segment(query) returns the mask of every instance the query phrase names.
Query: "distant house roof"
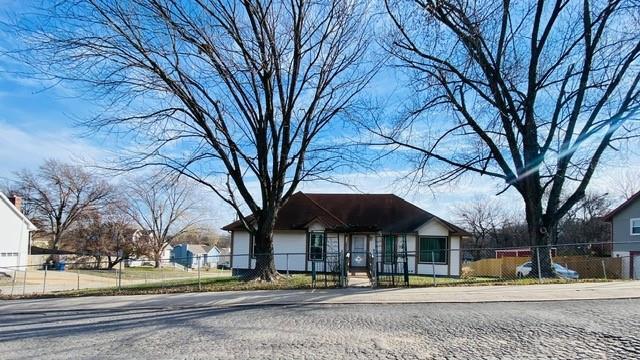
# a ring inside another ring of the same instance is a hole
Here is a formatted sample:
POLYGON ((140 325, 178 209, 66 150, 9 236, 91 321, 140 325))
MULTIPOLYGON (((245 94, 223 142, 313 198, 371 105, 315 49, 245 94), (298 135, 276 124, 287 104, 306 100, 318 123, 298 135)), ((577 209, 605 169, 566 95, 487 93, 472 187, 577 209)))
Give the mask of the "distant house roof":
MULTIPOLYGON (((280 210, 275 225, 275 230, 297 230, 306 229, 312 222, 318 222, 324 225, 328 230, 343 231, 378 231, 392 233, 411 232, 427 222, 434 219, 438 221, 446 227, 453 233, 459 235, 469 235, 466 231, 416 206, 393 194, 310 194, 299 192, 294 194, 280 210)), ((224 230, 240 230, 245 229, 239 220, 223 227, 224 230)))
POLYGON ((636 201, 640 201, 640 191, 633 195, 623 203, 602 218, 606 221, 610 221, 618 214, 636 201))
POLYGON ((211 248, 206 245, 194 244, 188 244, 187 247, 188 251, 192 252, 194 254, 204 254, 208 253, 210 249, 211 248))
POLYGON ((27 229, 30 231, 36 231, 37 227, 31 223, 31 222, 21 211, 21 210, 16 208, 13 204, 4 194, 0 192, 0 202, 4 202, 16 215, 17 216, 27 225, 27 229))

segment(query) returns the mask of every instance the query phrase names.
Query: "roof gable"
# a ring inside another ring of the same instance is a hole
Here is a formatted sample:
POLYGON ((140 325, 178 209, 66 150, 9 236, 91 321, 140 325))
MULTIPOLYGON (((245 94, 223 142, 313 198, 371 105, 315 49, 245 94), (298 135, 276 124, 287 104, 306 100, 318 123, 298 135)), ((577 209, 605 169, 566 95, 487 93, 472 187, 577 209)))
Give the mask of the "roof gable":
POLYGON ((636 202, 636 201, 640 201, 640 191, 633 195, 623 203, 602 218, 606 221, 610 221, 618 214, 629 206, 636 202))
POLYGON ((13 204, 4 194, 0 192, 0 202, 5 203, 12 212, 22 221, 26 224, 29 231, 35 231, 38 229, 37 228, 20 210, 16 208, 13 204))
MULTIPOLYGON (((326 194, 298 192, 292 196, 279 212, 275 230, 286 230, 305 229, 312 221, 320 222, 328 229, 340 231, 378 231, 391 233, 412 232, 422 225, 433 219, 437 219, 454 233, 467 234, 464 230, 439 218, 393 194, 326 194)), ((241 223, 237 221, 224 227, 225 230, 238 230, 243 228, 241 223)))

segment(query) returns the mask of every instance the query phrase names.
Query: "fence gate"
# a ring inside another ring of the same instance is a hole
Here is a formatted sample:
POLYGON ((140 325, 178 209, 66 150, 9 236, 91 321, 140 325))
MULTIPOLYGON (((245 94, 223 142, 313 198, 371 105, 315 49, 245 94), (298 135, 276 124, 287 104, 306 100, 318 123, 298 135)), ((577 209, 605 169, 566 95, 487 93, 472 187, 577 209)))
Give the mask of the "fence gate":
POLYGON ((376 287, 383 286, 409 286, 408 257, 406 235, 384 234, 380 234, 376 236, 375 245, 372 256, 370 275, 373 283, 376 287))

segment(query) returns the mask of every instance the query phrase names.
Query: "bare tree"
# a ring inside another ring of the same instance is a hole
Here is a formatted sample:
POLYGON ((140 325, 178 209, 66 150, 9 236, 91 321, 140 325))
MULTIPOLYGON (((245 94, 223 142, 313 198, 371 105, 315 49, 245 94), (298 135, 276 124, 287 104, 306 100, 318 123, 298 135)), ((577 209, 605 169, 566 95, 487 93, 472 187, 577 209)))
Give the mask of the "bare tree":
POLYGON ((22 171, 17 174, 16 190, 24 199, 24 203, 29 210, 28 215, 38 227, 41 234, 50 238, 50 248, 59 249, 66 233, 76 225, 83 216, 87 216, 105 206, 111 201, 112 189, 108 183, 85 170, 81 167, 62 163, 55 160, 47 160, 35 173, 27 170, 22 171))
POLYGON ((573 207, 558 224, 554 235, 552 239, 554 244, 581 243, 599 243, 596 247, 599 251, 603 251, 606 255, 610 255, 611 249, 610 244, 606 245, 603 243, 611 241, 611 233, 610 224, 602 219, 613 207, 609 193, 598 193, 590 192, 573 207))
POLYGON ((627 168, 612 174, 609 178, 609 182, 611 185, 611 189, 615 194, 615 195, 620 197, 624 200, 627 200, 640 191, 640 171, 635 169, 627 168))
POLYGON ((472 243, 467 246, 471 248, 478 249, 487 247, 496 246, 500 231, 505 224, 506 218, 500 206, 486 198, 476 198, 471 203, 460 206, 455 209, 455 215, 459 220, 460 224, 470 231, 472 235, 471 239, 472 243))
POLYGON ((109 111, 89 124, 100 129, 130 131, 145 145, 134 156, 128 155, 125 170, 150 165, 165 166, 206 186, 233 208, 244 225, 254 236, 257 256, 255 277, 271 281, 276 275, 273 256, 272 233, 278 211, 294 192, 301 181, 330 178, 340 160, 341 141, 334 136, 318 138, 332 120, 348 112, 380 62, 371 63, 366 55, 370 40, 367 36, 367 2, 345 0, 315 1, 300 0, 288 1, 249 0, 245 1, 109 0, 58 1, 34 17, 25 28, 31 36, 31 61, 43 60, 35 67, 54 78, 74 81, 88 85, 89 93, 109 102, 109 111))
MULTIPOLYGON (((414 76, 418 105, 391 129, 376 123, 367 125, 378 137, 377 143, 414 150, 422 182, 429 184, 447 182, 467 173, 489 176, 505 182, 507 188, 514 188, 524 200, 529 236, 534 245, 548 246, 553 227, 582 198, 607 149, 616 147, 637 136, 640 95, 640 33, 636 30, 639 17, 637 2, 621 0, 594 2, 587 0, 524 1, 409 0, 405 1, 385 1, 396 34, 389 49, 414 76), (421 171, 434 162, 447 168, 434 177, 434 171, 421 171)), ((540 253, 542 274, 552 276, 550 255, 543 249, 540 253)))
POLYGON ((146 255, 145 241, 138 235, 138 230, 132 223, 126 214, 120 210, 121 206, 109 206, 102 210, 94 212, 82 218, 79 222, 69 233, 68 238, 69 246, 78 254, 91 256, 95 258, 95 268, 101 268, 102 258, 107 258, 107 269, 111 269, 122 261, 133 255, 146 255))
POLYGON ((163 178, 151 177, 147 178, 137 178, 129 181, 127 185, 128 206, 125 210, 142 231, 148 233, 148 244, 155 263, 156 268, 160 267, 163 252, 173 239, 180 236, 193 229, 200 220, 195 212, 196 206, 192 189, 193 185, 185 182, 170 182, 163 178))

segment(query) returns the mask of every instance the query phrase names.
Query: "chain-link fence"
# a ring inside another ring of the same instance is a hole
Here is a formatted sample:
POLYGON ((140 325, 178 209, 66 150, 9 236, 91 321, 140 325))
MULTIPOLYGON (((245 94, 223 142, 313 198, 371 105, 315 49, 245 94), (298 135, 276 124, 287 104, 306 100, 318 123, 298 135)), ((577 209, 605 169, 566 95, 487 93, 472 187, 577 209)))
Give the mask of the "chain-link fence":
MULTIPOLYGON (((336 252, 311 251, 272 254, 272 258, 279 276, 285 280, 281 288, 314 288, 345 287, 357 284, 376 287, 415 286, 444 286, 472 284, 527 284, 640 279, 640 252, 629 249, 640 249, 640 242, 627 243, 596 243, 562 244, 541 247, 437 249, 431 248, 408 251, 405 243, 397 246, 378 247, 364 253, 344 251, 336 252), (535 271, 545 266, 537 262, 549 258, 548 273, 535 271), (541 256, 544 251, 549 256, 541 256)), ((143 288, 160 290, 184 286, 194 290, 208 290, 207 285, 219 280, 228 279, 238 282, 244 279, 258 277, 261 270, 260 261, 271 261, 270 255, 234 254, 217 256, 162 259, 157 262, 147 259, 126 259, 115 264, 86 257, 66 261, 62 260, 26 266, 0 268, 0 295, 9 297, 95 289, 116 289, 143 288)))
POLYGON ((402 251, 402 247, 393 249, 389 252, 374 252, 372 264, 373 274, 372 280, 375 286, 427 286, 476 284, 480 283, 511 284, 561 283, 581 281, 600 281, 630 279, 640 279, 640 252, 626 251, 612 251, 616 248, 640 248, 640 242, 634 243, 596 243, 562 244, 546 246, 499 248, 427 249, 416 251, 402 251), (546 267, 550 271, 536 271, 546 267), (548 263, 544 264, 545 258, 548 263))
POLYGON ((106 260, 97 261, 86 257, 67 261, 61 257, 56 261, 49 260, 43 263, 16 267, 0 267, 0 295, 11 297, 95 289, 159 288, 183 285, 190 285, 197 289, 213 279, 229 278, 231 275, 229 254, 219 256, 197 256, 186 258, 161 259, 157 261, 146 259, 125 259, 114 264, 106 260))

